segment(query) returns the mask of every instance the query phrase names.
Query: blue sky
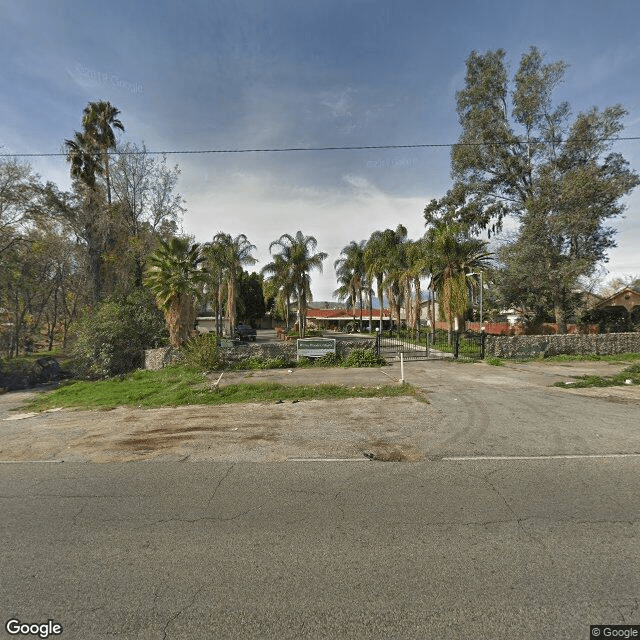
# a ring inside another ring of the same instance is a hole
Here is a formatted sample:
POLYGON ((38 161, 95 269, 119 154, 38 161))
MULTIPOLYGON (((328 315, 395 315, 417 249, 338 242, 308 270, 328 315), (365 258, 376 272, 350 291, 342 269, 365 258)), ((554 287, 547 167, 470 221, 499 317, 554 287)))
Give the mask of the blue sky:
MULTIPOLYGON (((126 132, 120 138, 146 144, 149 150, 225 149, 449 143, 457 141, 460 131, 455 110, 455 92, 462 87, 468 53, 504 48, 512 71, 516 71, 521 55, 533 44, 546 53, 548 61, 564 59, 570 66, 554 98, 569 101, 574 112, 621 103, 628 109, 624 136, 640 136, 640 5, 634 0, 540 0, 524 3, 502 0, 397 1, 210 1, 141 3, 70 1, 61 3, 0 1, 0 88, 0 153, 56 153, 79 126, 86 103, 104 98, 120 109, 126 132)), ((313 275, 314 298, 328 300, 336 287, 333 264, 348 241, 365 239, 375 230, 404 224, 414 238, 424 233, 423 206, 450 186, 449 148, 416 149, 196 155, 170 156, 182 169, 179 189, 187 202, 183 230, 206 242, 217 232, 244 233, 257 248, 258 268, 269 260, 268 244, 279 236, 299 230, 318 239, 318 248, 329 254, 323 274, 313 275)), ((626 218, 616 221, 618 247, 610 252, 607 277, 640 273, 640 193, 637 189, 627 200, 626 218)), ((70 186, 67 163, 60 157, 29 160, 39 174, 65 188, 70 186)), ((640 140, 615 144, 635 169, 640 171, 640 140)))

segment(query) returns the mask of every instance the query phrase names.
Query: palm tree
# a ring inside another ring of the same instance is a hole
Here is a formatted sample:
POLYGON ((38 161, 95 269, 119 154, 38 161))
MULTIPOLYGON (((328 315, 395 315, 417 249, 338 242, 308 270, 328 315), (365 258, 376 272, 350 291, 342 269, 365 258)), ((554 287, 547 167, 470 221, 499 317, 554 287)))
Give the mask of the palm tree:
POLYGON ((238 279, 244 265, 253 265, 258 261, 251 254, 257 247, 249 242, 245 234, 240 234, 234 238, 229 234, 220 232, 214 236, 212 245, 216 247, 216 253, 223 272, 227 287, 227 298, 226 313, 230 336, 234 336, 236 320, 237 286, 238 279))
POLYGON ((102 297, 104 280, 102 272, 105 247, 115 242, 115 234, 112 221, 103 215, 104 193, 96 181, 96 176, 104 174, 106 181, 108 204, 111 204, 108 149, 115 148, 115 137, 112 127, 125 131, 122 123, 116 118, 120 111, 106 102, 88 103, 84 110, 83 132, 75 132, 73 139, 66 139, 64 144, 71 167, 70 171, 71 177, 77 181, 78 190, 82 197, 82 207, 85 212, 86 225, 83 231, 89 256, 89 266, 92 284, 94 303, 102 297))
POLYGON ((281 254, 274 255, 274 260, 263 267, 261 273, 267 277, 264 283, 265 298, 273 297, 275 300, 275 307, 285 320, 285 330, 289 330, 290 307, 291 297, 294 291, 294 285, 292 281, 289 266, 281 254))
POLYGON ((406 243, 406 271, 404 278, 413 283, 414 297, 411 314, 411 326, 415 336, 419 336, 422 306, 421 279, 431 274, 430 270, 431 264, 427 241, 423 238, 406 243))
POLYGON ((364 254, 366 242, 364 240, 359 242, 353 241, 348 245, 343 248, 340 255, 344 256, 335 261, 334 266, 338 280, 341 285, 334 293, 340 299, 351 298, 353 308, 354 324, 356 315, 355 305, 358 301, 360 309, 360 318, 359 331, 362 332, 362 311, 363 291, 365 287, 365 267, 364 254))
POLYGON ((199 267, 203 259, 199 244, 190 245, 189 239, 173 238, 169 242, 161 241, 159 247, 149 256, 145 282, 154 294, 159 308, 163 311, 169 332, 171 346, 178 347, 190 337, 194 328, 196 316, 195 302, 201 295, 201 288, 205 281, 205 273, 199 267))
POLYGON ((382 331, 382 319, 383 301, 385 289, 391 310, 391 315, 395 312, 398 326, 400 325, 400 306, 402 295, 400 280, 402 269, 405 259, 403 255, 404 250, 402 246, 407 237, 407 229, 402 225, 398 225, 395 230, 389 229, 372 233, 365 247, 364 255, 365 263, 365 272, 371 281, 375 280, 377 284, 377 293, 381 308, 380 325, 380 331, 382 331))
POLYGON ((378 231, 374 231, 367 242, 364 251, 365 270, 367 278, 372 284, 375 280, 376 286, 376 292, 380 307, 379 328, 379 332, 382 333, 383 325, 384 299, 383 287, 385 263, 383 255, 384 249, 384 241, 383 232, 378 231))
POLYGON ((459 319, 469 306, 469 294, 468 290, 469 282, 473 284, 473 280, 469 281, 468 276, 474 272, 488 267, 493 254, 487 250, 487 242, 471 237, 459 226, 441 223, 428 230, 427 238, 433 252, 433 270, 432 274, 433 286, 440 298, 441 304, 440 310, 449 325, 449 334, 451 333, 455 319, 459 319))
POLYGON ((327 258, 327 254, 323 252, 313 253, 317 246, 317 240, 312 236, 305 236, 299 230, 294 237, 289 234, 284 234, 270 244, 270 253, 275 246, 281 250, 279 254, 287 267, 288 279, 297 298, 297 312, 300 337, 304 337, 306 324, 307 302, 311 300, 310 273, 311 269, 318 268, 322 273, 322 261, 327 258))
POLYGON ((121 112, 107 101, 90 102, 84 110, 83 125, 86 134, 91 140, 100 157, 102 171, 105 177, 107 192, 107 203, 111 205, 111 193, 109 163, 109 150, 116 148, 116 142, 114 128, 124 131, 124 127, 118 116, 121 112))
POLYGON ((204 245, 202 250, 205 259, 204 264, 208 277, 208 283, 213 301, 214 311, 214 315, 216 320, 215 331, 218 336, 222 335, 223 326, 222 317, 222 312, 224 293, 223 289, 224 279, 223 251, 221 246, 217 243, 210 242, 204 245))
POLYGON ((85 186, 91 189, 95 189, 95 184, 96 174, 99 174, 101 170, 99 160, 92 147, 92 138, 85 132, 75 132, 74 138, 65 140, 65 147, 67 151, 67 161, 71 163, 70 173, 71 177, 77 179, 85 186))

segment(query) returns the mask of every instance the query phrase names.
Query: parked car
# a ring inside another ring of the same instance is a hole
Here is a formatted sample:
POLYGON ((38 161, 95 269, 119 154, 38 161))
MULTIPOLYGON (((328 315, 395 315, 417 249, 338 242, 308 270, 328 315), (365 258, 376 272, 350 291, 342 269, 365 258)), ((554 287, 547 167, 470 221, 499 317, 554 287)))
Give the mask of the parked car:
POLYGON ((248 325, 241 324, 237 325, 235 333, 237 337, 244 341, 256 341, 256 330, 252 327, 248 325))

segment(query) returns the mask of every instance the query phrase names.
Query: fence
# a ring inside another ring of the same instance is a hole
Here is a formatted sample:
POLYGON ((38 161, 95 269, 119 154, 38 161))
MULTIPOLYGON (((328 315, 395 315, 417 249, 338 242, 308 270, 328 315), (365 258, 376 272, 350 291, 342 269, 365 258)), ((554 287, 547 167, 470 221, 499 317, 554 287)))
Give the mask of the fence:
POLYGON ((458 331, 450 332, 437 329, 433 332, 425 330, 417 332, 402 331, 384 332, 376 337, 376 353, 389 360, 399 359, 401 353, 404 360, 448 359, 446 358, 480 359, 484 358, 486 333, 482 332, 458 331))

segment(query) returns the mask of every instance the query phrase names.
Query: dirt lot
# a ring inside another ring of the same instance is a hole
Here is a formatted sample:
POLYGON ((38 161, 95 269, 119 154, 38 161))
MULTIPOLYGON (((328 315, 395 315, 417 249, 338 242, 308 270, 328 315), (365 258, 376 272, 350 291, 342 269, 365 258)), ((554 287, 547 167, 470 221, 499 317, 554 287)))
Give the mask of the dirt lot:
MULTIPOLYGON (((55 461, 214 460, 270 462, 302 458, 344 458, 364 461, 367 452, 382 460, 417 461, 431 456, 494 454, 505 455, 602 452, 603 447, 613 452, 640 452, 640 387, 567 390, 549 387, 553 382, 588 373, 611 375, 624 367, 601 362, 515 364, 497 368, 481 363, 418 362, 405 365, 405 379, 423 390, 427 403, 411 398, 364 399, 170 408, 147 410, 123 407, 110 411, 77 411, 61 409, 31 415, 21 408, 34 392, 12 392, 0 396, 0 461, 45 460, 55 461)), ((222 383, 267 380, 288 384, 335 383, 349 385, 380 385, 399 380, 400 373, 398 365, 379 369, 340 369, 249 372, 224 375, 222 383)))

